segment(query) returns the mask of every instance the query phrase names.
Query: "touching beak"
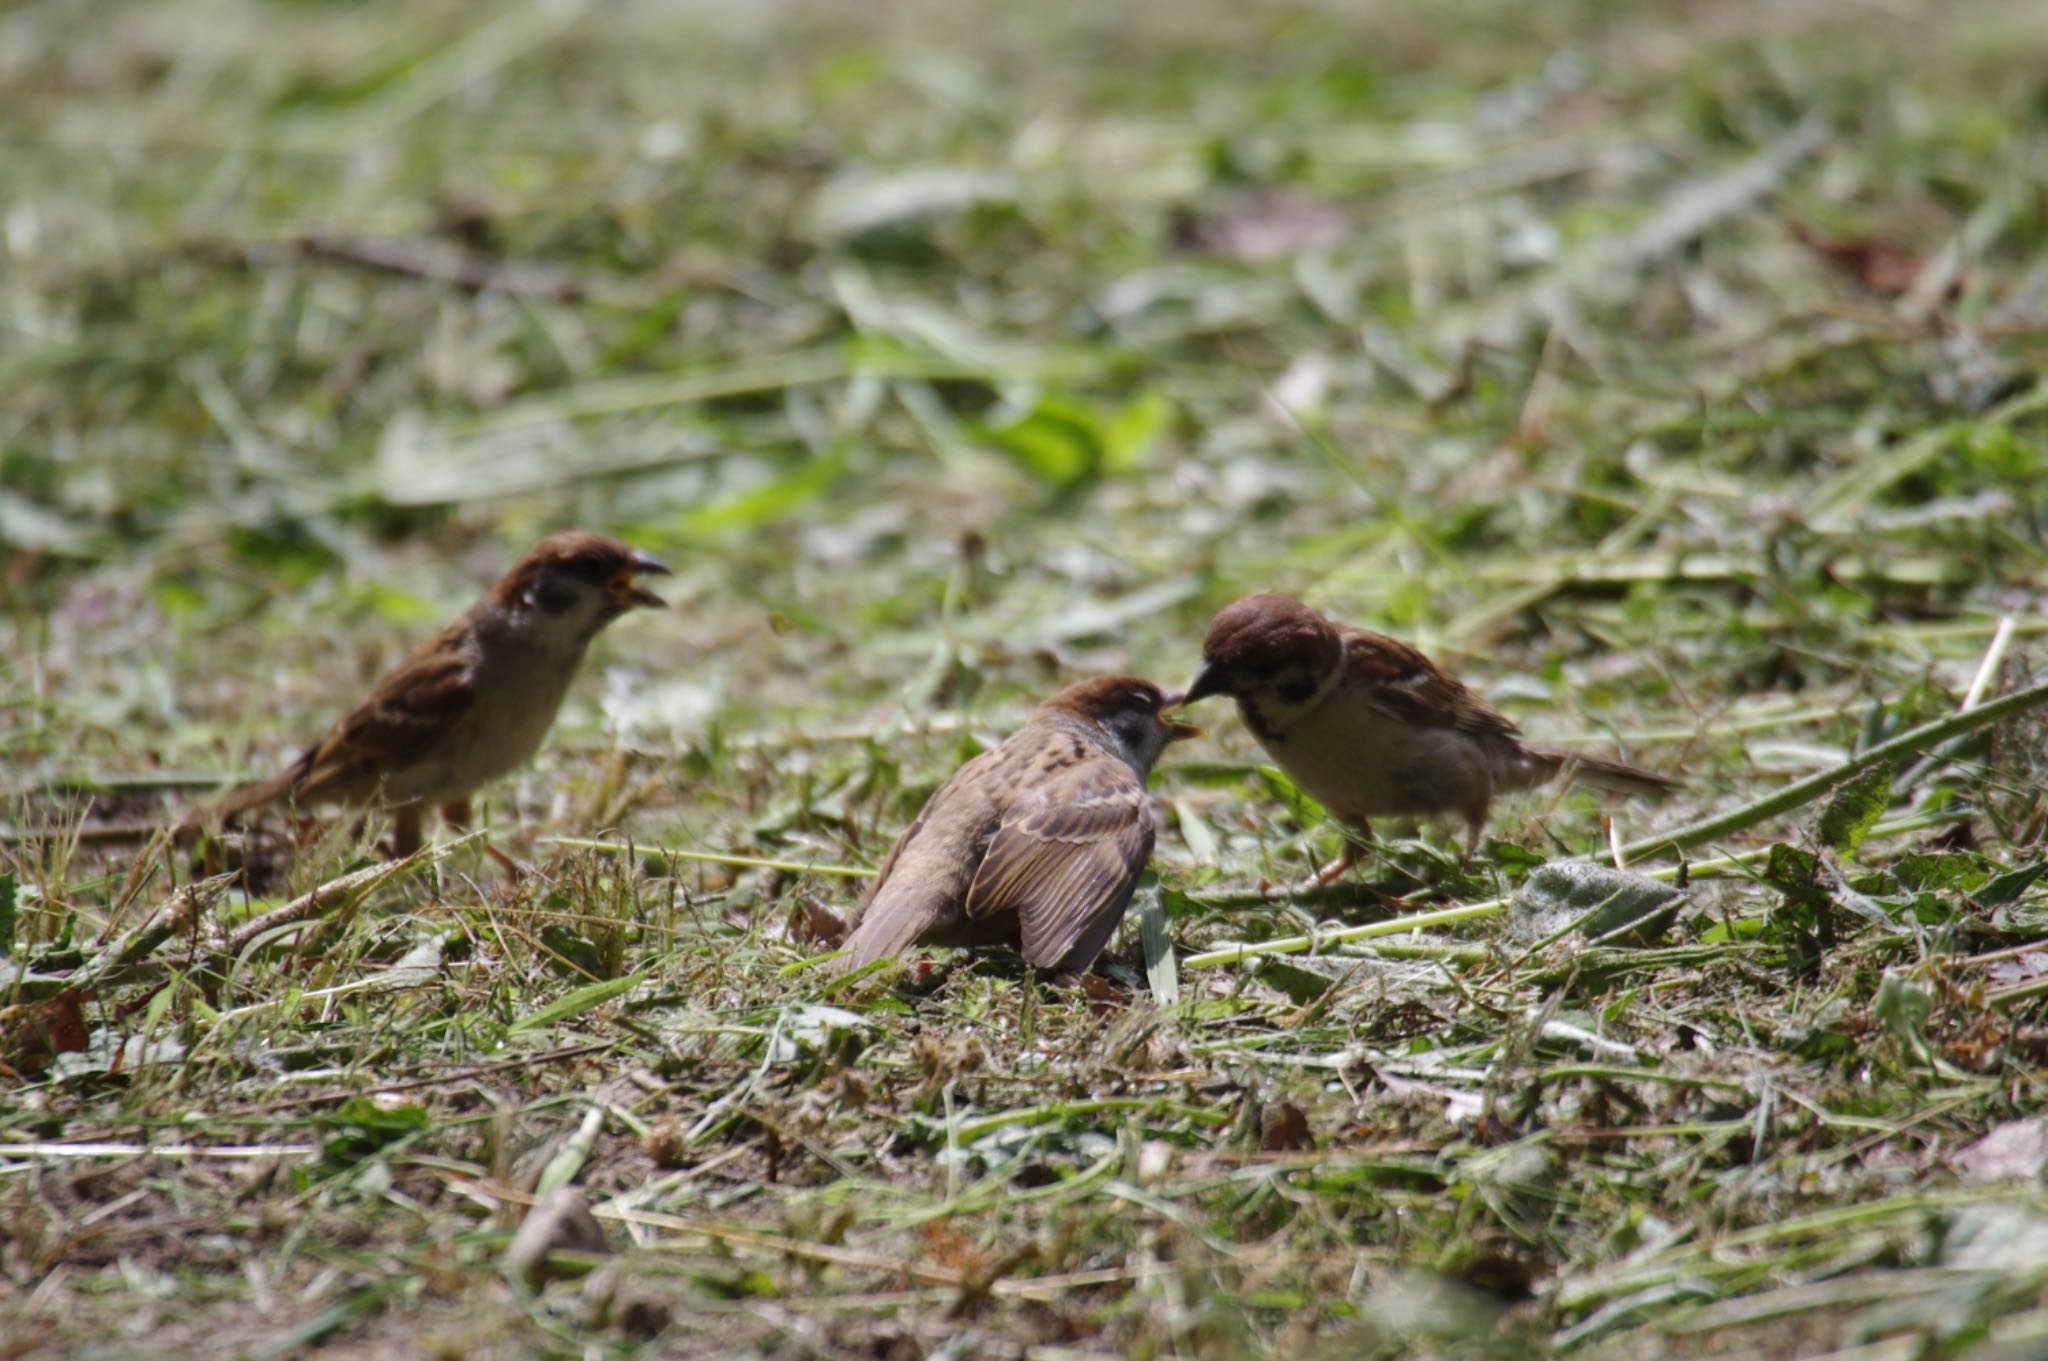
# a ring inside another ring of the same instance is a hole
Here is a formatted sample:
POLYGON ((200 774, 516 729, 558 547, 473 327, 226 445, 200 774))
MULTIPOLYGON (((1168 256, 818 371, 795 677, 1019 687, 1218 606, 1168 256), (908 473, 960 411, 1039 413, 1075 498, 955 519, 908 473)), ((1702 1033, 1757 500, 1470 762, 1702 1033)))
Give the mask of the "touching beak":
POLYGON ((667 602, 660 596, 640 585, 637 579, 638 574, 661 575, 672 575, 672 569, 658 559, 646 553, 636 553, 628 566, 615 575, 610 584, 611 595, 624 607, 665 607, 667 602))
MULTIPOLYGON (((1162 711, 1158 721, 1168 743, 1194 738, 1204 735, 1205 730, 1198 726, 1169 720, 1162 711)), ((1183 697, 1168 696, 1162 710, 1180 707, 1185 701, 1183 697)))
POLYGON ((1211 696, 1227 693, 1229 689, 1222 669, 1213 663, 1205 664, 1181 699, 1182 704, 1190 704, 1211 696))

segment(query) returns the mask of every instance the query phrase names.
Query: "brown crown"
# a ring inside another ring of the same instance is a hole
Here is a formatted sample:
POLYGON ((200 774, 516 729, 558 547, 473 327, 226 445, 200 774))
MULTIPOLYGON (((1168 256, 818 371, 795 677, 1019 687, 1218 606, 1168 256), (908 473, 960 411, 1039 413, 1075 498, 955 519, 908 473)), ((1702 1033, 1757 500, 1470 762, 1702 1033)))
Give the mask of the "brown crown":
POLYGON ((551 535, 534 546, 493 588, 493 595, 506 603, 520 598, 540 575, 569 574, 597 584, 607 583, 622 571, 667 571, 656 560, 613 536, 586 530, 570 530, 551 535))
POLYGON ((1045 700, 1039 707, 1043 710, 1060 710, 1096 721, 1108 715, 1136 710, 1156 714, 1167 704, 1168 698, 1158 686, 1141 678, 1125 675, 1091 678, 1066 687, 1045 700))
POLYGON ((1291 597, 1275 592, 1261 592, 1247 596, 1226 607, 1214 617, 1204 642, 1203 657, 1207 664, 1231 673, 1258 673, 1303 663, 1320 668, 1334 663, 1343 649, 1337 630, 1324 616, 1291 597))

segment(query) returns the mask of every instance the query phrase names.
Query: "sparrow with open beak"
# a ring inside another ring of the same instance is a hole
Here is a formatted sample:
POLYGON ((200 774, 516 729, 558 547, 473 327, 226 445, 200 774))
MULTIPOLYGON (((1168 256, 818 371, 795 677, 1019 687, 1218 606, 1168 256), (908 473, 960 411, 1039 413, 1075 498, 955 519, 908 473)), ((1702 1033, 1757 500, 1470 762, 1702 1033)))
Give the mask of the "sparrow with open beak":
POLYGON ((671 571, 664 563, 614 538, 588 531, 568 531, 542 540, 467 611, 382 678, 370 692, 276 778, 236 790, 185 823, 183 834, 218 826, 266 804, 388 806, 394 815, 393 853, 406 855, 420 846, 423 810, 436 804, 451 825, 469 821, 468 799, 477 788, 525 764, 544 740, 589 643, 605 626, 632 609, 665 605, 639 578, 671 571))
POLYGON ((1187 691, 1186 703, 1217 694, 1233 696, 1253 736, 1296 785, 1328 808, 1350 831, 1341 858, 1319 873, 1317 882, 1331 882, 1356 864, 1360 839, 1370 840, 1369 818, 1457 813, 1467 823, 1467 855, 1476 849, 1493 797, 1566 775, 1598 788, 1626 794, 1661 795, 1681 786, 1676 780, 1621 762, 1525 745, 1515 724, 1414 647, 1382 634, 1340 624, 1288 596, 1263 591, 1235 602, 1216 615, 1205 638, 1203 668, 1187 691))
POLYGON ((852 967, 919 945, 956 946, 1014 945, 1033 966, 1059 973, 1080 973, 1095 961, 1120 924, 1157 835, 1143 784, 1165 746, 1202 731, 1164 716, 1176 701, 1149 682, 1115 675, 1070 685, 1042 703, 1022 728, 996 747, 969 761, 935 792, 896 842, 852 915, 846 947, 852 967))

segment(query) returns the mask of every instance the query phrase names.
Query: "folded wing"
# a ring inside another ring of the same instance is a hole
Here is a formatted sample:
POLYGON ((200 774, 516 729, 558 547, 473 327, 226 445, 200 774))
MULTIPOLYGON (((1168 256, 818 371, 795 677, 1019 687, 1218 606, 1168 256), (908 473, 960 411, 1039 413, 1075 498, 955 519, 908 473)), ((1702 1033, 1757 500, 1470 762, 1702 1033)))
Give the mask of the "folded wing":
POLYGON ((1072 766, 1010 807, 990 843, 968 893, 964 911, 970 919, 989 919, 1014 911, 1021 926, 1021 950, 1027 961, 1040 968, 1079 971, 1094 961, 1118 926, 1153 846, 1156 832, 1141 784, 1126 763, 1107 755, 1072 766))
POLYGON ((376 796, 379 775, 402 763, 428 758, 435 743, 446 737, 455 723, 475 703, 473 650, 442 647, 439 639, 417 652, 384 679, 370 697, 343 716, 317 745, 303 756, 287 774, 289 795, 303 802, 357 802, 376 796))

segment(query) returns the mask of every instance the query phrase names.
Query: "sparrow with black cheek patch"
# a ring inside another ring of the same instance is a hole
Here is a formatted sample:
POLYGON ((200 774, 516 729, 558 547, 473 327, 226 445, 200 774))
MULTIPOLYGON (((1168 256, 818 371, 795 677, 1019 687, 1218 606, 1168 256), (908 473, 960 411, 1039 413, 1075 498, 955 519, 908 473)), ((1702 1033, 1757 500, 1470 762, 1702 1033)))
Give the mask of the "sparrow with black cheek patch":
POLYGON ((1078 682, 1041 703, 1024 726, 1002 743, 967 763, 933 794, 887 855, 875 879, 853 911, 845 950, 853 968, 917 945, 958 946, 1013 945, 1034 966, 1058 973, 1080 973, 1096 960, 1122 919, 1156 838, 1143 784, 1166 745, 1201 731, 1163 716, 1175 701, 1149 682, 1125 675, 1078 682))
MULTIPOLYGON (((1622 762, 1534 747, 1521 742, 1517 726, 1414 647, 1382 634, 1339 624, 1284 594, 1261 592, 1237 601, 1216 615, 1204 640, 1204 667, 1187 692, 1187 703, 1219 693, 1232 696, 1257 741, 1296 785, 1320 802, 1361 839, 1370 837, 1369 818, 1457 813, 1468 823, 1467 855, 1476 849, 1494 796, 1534 786, 1564 775, 1608 791, 1658 796, 1681 786, 1678 781, 1622 762)), ((1343 856, 1316 877, 1330 883, 1357 862, 1358 842, 1347 836, 1343 856)))
POLYGON ((189 835, 270 803, 386 805, 394 812, 393 852, 402 856, 420 847, 423 809, 436 804, 450 824, 466 824, 473 791, 525 763, 544 740, 589 643, 601 629, 631 609, 666 604, 638 580, 671 569, 612 536, 571 530, 545 538, 468 610, 381 679, 371 692, 276 778, 236 790, 188 821, 180 832, 189 835))

